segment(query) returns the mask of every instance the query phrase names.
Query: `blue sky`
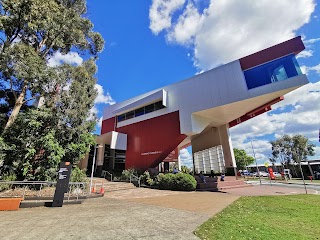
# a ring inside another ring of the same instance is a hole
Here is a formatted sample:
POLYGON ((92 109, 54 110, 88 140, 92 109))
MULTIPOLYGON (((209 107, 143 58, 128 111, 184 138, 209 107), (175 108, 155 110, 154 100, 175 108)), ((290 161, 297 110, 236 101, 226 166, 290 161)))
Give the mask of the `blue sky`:
MULTIPOLYGON (((258 162, 264 163, 271 152, 268 141, 285 133, 291 134, 300 133, 310 138, 313 142, 317 143, 320 124, 320 92, 316 92, 320 87, 319 77, 320 69, 320 8, 315 0, 261 0, 257 1, 249 0, 161 0, 139 1, 126 0, 120 1, 112 1, 90 0, 88 4, 88 12, 87 16, 94 24, 95 30, 101 33, 106 42, 104 52, 99 55, 97 76, 99 95, 94 112, 101 118, 104 106, 109 103, 119 102, 159 87, 179 81, 199 73, 294 37, 301 34, 307 48, 299 57, 298 61, 303 70, 308 76, 311 83, 287 96, 284 101, 276 105, 272 111, 233 128, 231 132, 234 147, 242 148, 251 153, 250 139, 254 139, 258 162)), ((182 151, 182 158, 185 164, 191 165, 190 149, 182 151)), ((318 143, 315 158, 320 158, 320 148, 318 143)))

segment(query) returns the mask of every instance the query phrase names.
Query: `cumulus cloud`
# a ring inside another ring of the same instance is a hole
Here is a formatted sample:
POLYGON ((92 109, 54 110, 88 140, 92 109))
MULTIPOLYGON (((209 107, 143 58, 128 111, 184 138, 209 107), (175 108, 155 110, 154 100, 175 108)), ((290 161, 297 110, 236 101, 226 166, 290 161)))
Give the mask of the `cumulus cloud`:
POLYGON ((175 11, 183 6, 186 0, 153 0, 149 12, 150 24, 150 28, 154 34, 157 34, 163 30, 171 27, 172 15, 175 11))
POLYGON ((66 54, 62 54, 61 52, 57 51, 48 61, 48 66, 54 67, 60 65, 64 63, 78 66, 82 64, 83 60, 79 55, 78 53, 74 52, 70 52, 66 54))
POLYGON ((301 134, 307 137, 313 142, 317 142, 320 123, 320 82, 310 83, 286 95, 284 101, 280 102, 273 106, 274 110, 268 114, 266 113, 243 123, 235 127, 230 130, 234 147, 245 149, 248 153, 252 153, 251 144, 247 139, 260 139, 254 142, 254 147, 257 153, 257 159, 259 159, 263 162, 266 161, 271 153, 271 147, 267 140, 259 140, 271 135, 272 135, 276 138, 284 134, 301 134), (290 111, 286 111, 286 109, 293 109, 290 111))
POLYGON ((307 44, 312 44, 316 42, 320 41, 320 38, 313 38, 315 39, 304 40, 304 43, 307 44))
POLYGON ((95 88, 97 89, 98 94, 95 100, 96 105, 97 104, 101 103, 108 104, 112 105, 116 103, 115 102, 114 100, 109 93, 110 92, 107 92, 105 93, 102 85, 98 84, 95 84, 95 88))
POLYGON ((313 71, 319 74, 320 74, 320 64, 318 64, 318 65, 310 67, 306 66, 302 66, 301 68, 303 73, 304 71, 306 75, 307 74, 313 71))
POLYGON ((180 156, 181 165, 184 165, 190 168, 193 166, 193 162, 192 155, 188 150, 188 149, 185 148, 185 149, 180 150, 179 156, 180 156))
POLYGON ((297 55, 297 58, 308 58, 313 56, 313 51, 311 50, 305 50, 303 51, 297 55))
POLYGON ((295 36, 297 30, 305 24, 309 22, 311 15, 315 8, 315 4, 314 0, 261 0, 257 1, 247 0, 210 0, 209 6, 201 11, 193 1, 189 1, 187 5, 184 4, 185 0, 154 0, 150 9, 150 27, 154 34, 157 34, 165 29, 168 41, 182 45, 191 46, 194 52, 194 63, 199 69, 206 70, 242 57, 291 38, 295 36), (172 16, 180 7, 184 7, 181 14, 173 21, 172 16))

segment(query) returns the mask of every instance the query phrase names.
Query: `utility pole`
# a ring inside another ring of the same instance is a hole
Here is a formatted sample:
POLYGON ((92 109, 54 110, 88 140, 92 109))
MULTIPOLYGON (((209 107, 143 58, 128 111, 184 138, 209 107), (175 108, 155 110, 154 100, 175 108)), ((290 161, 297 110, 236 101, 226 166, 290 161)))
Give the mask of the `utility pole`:
POLYGON ((257 160, 256 159, 254 150, 252 140, 250 140, 252 148, 253 154, 255 161, 257 172, 257 173, 259 177, 260 186, 261 185, 262 185, 260 173, 257 163, 257 160))

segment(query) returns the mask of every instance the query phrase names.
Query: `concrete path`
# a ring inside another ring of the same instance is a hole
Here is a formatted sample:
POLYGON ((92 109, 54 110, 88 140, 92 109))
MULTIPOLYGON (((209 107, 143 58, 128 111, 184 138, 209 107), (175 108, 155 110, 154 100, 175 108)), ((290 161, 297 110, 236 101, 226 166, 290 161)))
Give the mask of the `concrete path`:
POLYGON ((174 209, 123 201, 104 197, 102 198, 86 200, 82 205, 67 205, 61 208, 44 208, 22 209, 12 212, 0 212, 0 239, 5 240, 20 239, 52 239, 56 240, 61 239, 110 239, 114 240, 139 239, 151 240, 160 239, 199 239, 191 233, 198 226, 208 219, 209 215, 202 214, 174 209))
POLYGON ((0 239, 6 240, 17 239, 52 239, 56 240, 63 239, 111 239, 115 240, 138 239, 152 240, 159 239, 199 239, 192 234, 196 228, 213 215, 221 211, 227 206, 241 196, 272 195, 277 195, 303 193, 303 189, 297 189, 263 185, 247 188, 229 189, 225 193, 213 192, 183 192, 167 191, 139 188, 108 193, 102 198, 92 199, 86 200, 82 205, 66 205, 61 208, 43 208, 22 209, 12 212, 0 212, 0 239))

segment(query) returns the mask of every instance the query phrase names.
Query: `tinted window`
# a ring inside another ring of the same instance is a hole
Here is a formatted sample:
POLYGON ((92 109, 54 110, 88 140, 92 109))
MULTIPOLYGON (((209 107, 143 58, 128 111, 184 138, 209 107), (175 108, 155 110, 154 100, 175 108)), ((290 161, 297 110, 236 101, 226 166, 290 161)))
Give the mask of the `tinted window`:
POLYGON ((135 117, 139 116, 144 115, 144 107, 142 108, 136 109, 135 112, 135 117))
POLYGON ((155 110, 158 110, 163 108, 166 107, 162 105, 162 101, 158 101, 160 102, 156 102, 155 105, 155 110))
POLYGON ((118 118, 118 122, 124 121, 125 119, 125 114, 121 114, 123 115, 119 115, 118 118))
POLYGON ((134 111, 133 111, 126 113, 126 119, 130 119, 134 117, 134 111))
POLYGON ((145 113, 149 113, 154 111, 154 104, 150 104, 152 105, 145 106, 145 113))
POLYGON ((248 89, 250 89, 268 84, 275 82, 281 81, 301 74, 300 68, 293 54, 282 58, 278 59, 272 61, 250 69, 244 71, 244 74, 246 81, 248 89))

